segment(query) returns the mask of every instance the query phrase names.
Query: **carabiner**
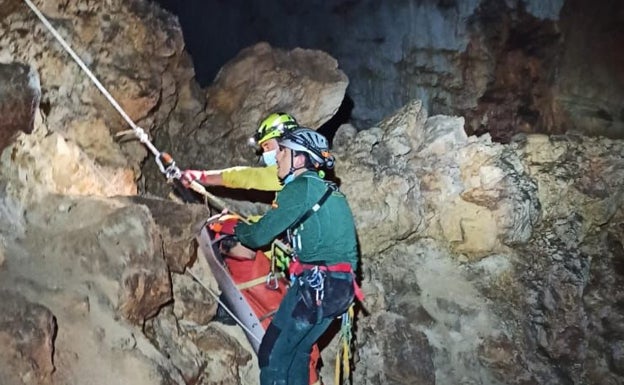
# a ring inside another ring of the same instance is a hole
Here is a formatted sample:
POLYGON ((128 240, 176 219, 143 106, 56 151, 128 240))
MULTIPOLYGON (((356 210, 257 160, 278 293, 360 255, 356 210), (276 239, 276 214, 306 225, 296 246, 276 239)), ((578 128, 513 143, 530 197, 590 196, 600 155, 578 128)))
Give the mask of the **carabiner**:
POLYGON ((267 275, 265 284, 267 288, 271 289, 272 290, 276 290, 279 288, 278 277, 275 273, 271 271, 268 275, 267 275))

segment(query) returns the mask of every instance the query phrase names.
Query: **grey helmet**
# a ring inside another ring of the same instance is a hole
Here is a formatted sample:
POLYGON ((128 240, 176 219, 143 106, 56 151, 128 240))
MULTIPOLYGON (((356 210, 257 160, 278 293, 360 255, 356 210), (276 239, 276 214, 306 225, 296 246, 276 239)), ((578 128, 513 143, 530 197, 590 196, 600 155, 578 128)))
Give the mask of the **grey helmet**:
POLYGON ((304 152, 308 154, 310 158, 317 168, 322 167, 329 169, 333 168, 335 162, 334 158, 329 152, 329 143, 325 136, 309 128, 300 128, 290 132, 285 133, 279 140, 279 145, 290 149, 296 151, 304 152))

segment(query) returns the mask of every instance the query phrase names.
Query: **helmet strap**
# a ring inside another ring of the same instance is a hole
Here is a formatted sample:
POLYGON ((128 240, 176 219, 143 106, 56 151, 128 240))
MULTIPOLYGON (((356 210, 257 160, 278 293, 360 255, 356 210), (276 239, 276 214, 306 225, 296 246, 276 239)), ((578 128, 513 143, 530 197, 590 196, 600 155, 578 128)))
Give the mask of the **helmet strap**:
MULTIPOLYGON (((294 150, 290 149, 289 150, 291 151, 290 164, 290 168, 288 173, 283 177, 279 178, 281 184, 284 185, 288 182, 286 182, 291 176, 291 174, 294 178, 294 173, 298 171, 299 170, 305 169, 309 169, 308 164, 309 163, 307 159, 304 161, 304 165, 300 167, 295 167, 294 162, 295 157, 302 154, 301 154, 294 150)), ((304 155, 305 158, 305 153, 304 155)))

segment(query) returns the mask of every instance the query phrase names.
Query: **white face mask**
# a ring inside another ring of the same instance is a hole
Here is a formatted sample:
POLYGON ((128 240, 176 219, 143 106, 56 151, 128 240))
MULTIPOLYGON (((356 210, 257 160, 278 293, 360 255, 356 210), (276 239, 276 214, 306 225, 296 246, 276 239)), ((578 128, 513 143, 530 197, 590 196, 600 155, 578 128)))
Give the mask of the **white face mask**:
POLYGON ((287 177, 283 179, 282 184, 284 186, 289 183, 293 181, 295 178, 295 177, 291 172, 287 177))
POLYGON ((268 151, 263 153, 262 156, 263 162, 268 166, 272 166, 277 164, 277 160, 276 158, 277 154, 277 150, 271 150, 273 151, 268 151))

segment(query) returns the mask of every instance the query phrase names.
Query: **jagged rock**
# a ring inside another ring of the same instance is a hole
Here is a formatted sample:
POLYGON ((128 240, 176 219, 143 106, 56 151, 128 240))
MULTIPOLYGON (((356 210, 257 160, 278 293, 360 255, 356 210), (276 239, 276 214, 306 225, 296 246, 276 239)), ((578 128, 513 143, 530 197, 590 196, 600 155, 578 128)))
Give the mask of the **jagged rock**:
POLYGON ((539 203, 534 182, 530 179, 523 165, 516 155, 506 152, 502 146, 491 142, 487 136, 479 138, 463 138, 463 121, 457 119, 450 126, 441 118, 428 120, 426 128, 429 145, 424 147, 419 153, 421 164, 425 164, 425 169, 430 171, 423 178, 427 191, 437 194, 426 194, 426 199, 437 207, 433 210, 440 215, 438 224, 431 222, 429 233, 437 237, 436 227, 439 226, 443 237, 452 244, 456 251, 476 257, 504 249, 503 245, 518 242, 525 242, 530 238, 532 229, 539 218, 539 203))
MULTIPOLYGON (((51 192, 108 195, 133 194, 137 192, 136 179, 140 175, 139 167, 148 152, 137 140, 116 141, 112 135, 129 129, 128 125, 22 1, 5 1, 7 8, 16 11, 8 14, 3 23, 4 32, 0 38, 0 57, 6 62, 23 62, 38 70, 41 83, 41 108, 35 122, 36 138, 19 138, 19 143, 3 155, 4 176, 51 192), (36 150, 43 141, 47 147, 44 151, 36 150), (25 161, 31 164, 28 170, 21 168, 25 161), (39 160, 33 168, 31 158, 39 160), (50 165, 56 165, 51 176, 50 165)), ((105 3, 72 2, 67 4, 56 1, 35 2, 91 70, 133 120, 147 131, 162 123, 178 103, 178 92, 189 87, 193 74, 189 57, 183 50, 183 38, 174 18, 150 2, 137 0, 130 2, 116 1, 105 3)))
POLYGON ((134 194, 137 190, 134 173, 131 169, 103 166, 96 163, 75 143, 67 140, 57 133, 47 133, 42 130, 37 130, 30 135, 18 137, 15 142, 0 155, 2 161, 0 172, 6 178, 10 191, 20 191, 16 196, 21 200, 28 202, 37 202, 46 195, 51 193, 79 195, 104 195, 108 196, 134 194))
MULTIPOLYGON (((272 47, 266 43, 259 43, 243 50, 223 67, 213 83, 206 91, 206 109, 190 115, 199 121, 195 124, 186 124, 183 119, 189 120, 187 116, 175 116, 166 127, 156 133, 157 143, 166 143, 177 157, 178 163, 186 168, 216 169, 237 165, 257 165, 258 157, 248 145, 248 139, 253 135, 262 119, 271 113, 282 111, 292 114, 302 125, 316 129, 331 118, 338 110, 344 98, 348 82, 346 75, 339 69, 336 60, 322 51, 297 48, 289 51, 272 47)), ((155 167, 150 166, 145 169, 149 191, 162 195, 162 183, 155 182, 160 178, 155 167)))
POLYGON ((49 381, 51 376, 55 369, 54 362, 54 340, 57 327, 55 318, 51 311, 44 306, 30 301, 18 293, 0 290, 0 343, 2 347, 0 351, 0 381, 4 384, 39 384, 49 381))
POLYGON ((377 127, 355 133, 349 126, 342 126, 336 134, 334 150, 337 158, 336 175, 340 178, 342 190, 347 194, 357 223, 362 253, 373 256, 388 247, 399 239, 404 239, 419 230, 423 220, 424 211, 420 187, 409 171, 408 159, 413 156, 413 151, 404 151, 413 143, 418 143, 421 137, 426 114, 420 102, 416 102, 400 110, 377 127), (395 128, 393 122, 400 122, 395 128), (371 183, 376 187, 372 190, 371 183), (366 190, 366 194, 359 193, 366 190))
MULTIPOLYGON (((345 124, 333 140, 338 163, 335 172, 356 216, 362 251, 362 275, 368 312, 356 320, 357 359, 353 374, 357 384, 410 383, 469 384, 622 384, 622 293, 624 207, 623 142, 574 136, 516 136, 509 145, 492 143, 489 136, 466 136, 462 117, 428 116, 420 101, 413 101, 370 129, 359 131, 345 124), (420 364, 403 367, 411 358, 420 364)), ((182 271, 192 260, 192 248, 185 244, 192 231, 184 222, 200 218, 204 210, 148 199, 138 204, 127 198, 103 198, 137 192, 136 177, 146 152, 137 142, 116 142, 110 135, 126 128, 81 72, 70 64, 31 15, 12 2, 0 10, 7 33, 0 35, 0 58, 28 63, 40 72, 42 100, 31 135, 20 134, 1 154, 0 206, 0 285, 50 309, 57 321, 52 384, 101 384, 116 382, 181 384, 189 382, 223 384, 254 383, 257 377, 256 361, 241 329, 208 322, 215 305, 189 278, 169 271, 182 271), (148 340, 142 327, 146 321, 153 333, 148 340), (176 354, 180 347, 191 353, 192 359, 176 354)), ((296 103, 302 124, 319 122, 330 116, 347 83, 334 60, 322 53, 303 50, 283 51, 262 44, 250 48, 223 70, 219 86, 202 92, 194 83, 178 27, 167 26, 173 20, 142 0, 127 2, 38 2, 81 53, 93 49, 86 59, 107 84, 116 83, 113 93, 139 122, 157 135, 158 143, 169 146, 181 166, 195 159, 202 168, 253 162, 243 142, 267 110, 296 103), (306 59, 306 73, 271 69, 277 63, 300 63, 306 59), (307 88, 281 89, 278 84, 295 84, 294 74, 304 77, 307 88), (256 79, 250 65, 271 76, 256 79), (237 105, 246 91, 251 104, 237 105), (321 88, 331 103, 321 105, 321 88)), ((19 362, 0 375, 4 384, 22 381, 12 368, 31 363, 19 362)), ((166 189, 161 175, 154 172, 150 181, 166 189)), ((336 352, 325 350, 325 362, 336 352)))
MULTIPOLYGON (((132 372, 118 367, 120 361, 135 362, 134 372, 141 372, 147 377, 157 372, 157 366, 167 367, 167 363, 153 347, 149 348, 142 342, 140 328, 129 325, 124 318, 140 324, 171 300, 171 286, 158 229, 145 206, 132 204, 126 199, 117 200, 98 198, 73 198, 49 195, 38 205, 30 205, 21 212, 25 230, 18 242, 9 243, 7 258, 11 261, 0 270, 0 281, 3 288, 9 287, 20 292, 30 301, 35 300, 53 311, 57 319, 58 329, 54 350, 56 371, 53 379, 59 383, 72 384, 81 382, 80 378, 95 377, 94 383, 110 383, 108 371, 124 378, 132 372), (80 366, 82 361, 99 363, 85 368, 80 366)), ((163 373, 168 373, 175 379, 176 373, 163 368, 163 373)), ((2 221, 11 219, 3 217, 2 221)))
POLYGON ((201 205, 186 205, 155 198, 135 197, 131 201, 147 206, 155 223, 158 228, 163 247, 164 256, 170 271, 178 273, 183 273, 186 267, 190 265, 193 259, 196 257, 194 239, 201 229, 201 226, 210 215, 208 207, 201 205))
MULTIPOLYGON (((366 304, 373 319, 387 312, 405 317, 426 333, 436 374, 435 383, 454 383, 461 380, 491 383, 516 383, 562 381, 567 377, 617 382, 617 375, 600 363, 617 361, 617 342, 610 345, 600 337, 590 337, 585 320, 589 313, 605 315, 606 299, 601 299, 591 310, 584 305, 582 293, 591 273, 588 256, 604 260, 604 229, 619 228, 622 218, 622 144, 611 140, 570 137, 520 136, 509 146, 492 143, 487 135, 479 138, 464 136, 462 119, 439 116, 417 120, 418 103, 412 103, 383 122, 394 122, 358 132, 348 126, 341 127, 336 136, 337 172, 356 216, 361 247, 366 304), (466 351, 478 351, 480 364, 461 358, 466 351), (403 175, 404 189, 392 183, 392 173, 403 175), (591 356, 592 373, 577 370, 591 356), (566 373, 557 374, 548 362, 558 361, 566 373), (499 314, 508 314, 508 319, 523 319, 520 324, 507 324, 499 314), (548 360, 535 354, 535 345, 548 354, 548 360), (381 186, 373 190, 366 188, 363 179, 381 186), (409 129, 399 128, 404 121, 414 122, 409 129), (591 349, 589 340, 605 348, 591 349), (488 369, 478 375, 480 365, 488 369), (452 370, 444 362, 454 362, 452 370), (492 302, 492 309, 481 307, 492 302)), ((393 370, 372 363, 380 360, 379 346, 392 338, 379 330, 359 335, 364 341, 358 350, 364 372, 358 383, 378 383, 371 379, 392 376, 393 370)), ((373 321, 365 317, 358 322, 362 330, 374 330, 373 321)), ((619 316, 614 312, 609 324, 619 324, 619 316)), ((396 350, 405 349, 400 341, 393 345, 396 350)), ((618 286, 618 280, 606 286, 618 286)))
POLYGON ((0 124, 0 152, 4 149, 13 138, 17 132, 31 133, 34 127, 34 120, 35 112, 39 104, 41 93, 38 74, 33 68, 21 63, 4 64, 0 63, 0 114, 3 118, 0 124))
POLYGON ((318 50, 309 50, 298 48, 288 51, 272 47, 267 43, 259 43, 241 51, 237 56, 223 67, 208 91, 207 96, 209 110, 213 110, 231 116, 233 126, 239 128, 241 137, 245 137, 254 132, 257 127, 249 126, 249 122, 259 121, 270 111, 286 111, 294 115, 300 123, 307 127, 317 128, 333 116, 342 102, 348 82, 346 75, 338 68, 338 62, 325 52, 318 50), (263 82, 257 82, 259 77, 263 82))
MULTIPOLYGON (((186 275, 174 274, 172 276, 174 302, 173 311, 177 319, 181 321, 194 323, 198 325, 206 325, 216 314, 218 305, 215 299, 208 294, 205 289, 201 287, 191 278, 186 275)), ((218 285, 214 279, 210 281, 201 283, 209 285, 209 289, 215 293, 219 293, 218 285)))
POLYGON ((336 133, 335 150, 339 157, 336 173, 340 176, 344 190, 351 199, 358 225, 362 249, 365 254, 375 254, 397 241, 413 235, 427 235, 452 243, 456 251, 477 257, 502 249, 509 244, 526 242, 530 238, 532 228, 539 219, 540 212, 535 183, 531 180, 517 155, 504 150, 503 146, 491 142, 488 137, 467 139, 463 126, 463 119, 438 116, 427 118, 420 102, 414 101, 382 122, 379 126, 356 134, 343 127, 336 133), (368 195, 359 194, 371 180, 378 187, 368 195))
POLYGON ((204 353, 204 358, 206 362, 201 384, 206 385, 234 385, 250 383, 257 383, 259 376, 257 361, 252 355, 252 350, 240 328, 235 326, 227 326, 216 323, 212 323, 203 328, 188 330, 190 337, 194 342, 204 353))
POLYGON ((199 384, 201 376, 206 365, 205 359, 203 358, 199 349, 189 338, 187 334, 178 326, 176 318, 168 311, 163 311, 156 317, 152 319, 146 324, 147 334, 153 341, 154 345, 159 347, 159 350, 163 352, 180 372, 186 384, 190 385, 199 384))
POLYGON ((528 162, 530 172, 540 186, 539 199, 543 207, 544 219, 551 220, 568 217, 572 213, 578 213, 582 218, 586 232, 591 227, 607 223, 619 212, 621 199, 620 193, 623 177, 624 151, 620 142, 603 138, 590 139, 573 136, 558 136, 548 137, 541 135, 531 135, 518 138, 514 145, 518 148, 520 153, 528 162))
POLYGON ((370 380, 379 376, 380 383, 421 384, 436 384, 431 348, 424 333, 416 329, 410 320, 390 313, 376 314, 374 321, 361 332, 365 335, 370 334, 381 334, 388 337, 383 340, 377 340, 380 346, 376 346, 372 349, 368 348, 361 353, 359 358, 371 364, 362 367, 362 372, 358 374, 359 383, 367 384, 376 383, 370 380), (409 340, 409 344, 404 343, 409 340))

